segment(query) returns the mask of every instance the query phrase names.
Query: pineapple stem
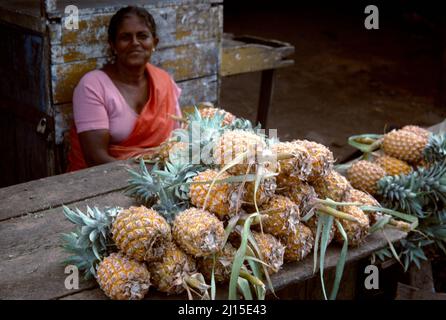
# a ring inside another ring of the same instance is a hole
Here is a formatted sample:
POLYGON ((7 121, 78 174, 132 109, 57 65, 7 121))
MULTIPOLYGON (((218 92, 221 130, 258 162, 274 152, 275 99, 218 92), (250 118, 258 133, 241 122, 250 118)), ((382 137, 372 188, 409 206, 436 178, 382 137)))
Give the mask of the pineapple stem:
POLYGON ((319 211, 332 216, 336 218, 342 219, 358 223, 358 220, 352 216, 343 212, 337 210, 327 206, 321 206, 319 207, 318 208, 318 212, 319 211))
POLYGON ((258 286, 264 286, 264 283, 259 279, 248 272, 243 270, 241 270, 240 273, 240 277, 241 277, 247 280, 252 284, 258 286))
POLYGON ((369 134, 364 134, 362 135, 356 135, 349 137, 348 142, 350 145, 356 148, 365 153, 370 153, 379 148, 380 148, 382 142, 381 137, 382 139, 383 135, 369 134))

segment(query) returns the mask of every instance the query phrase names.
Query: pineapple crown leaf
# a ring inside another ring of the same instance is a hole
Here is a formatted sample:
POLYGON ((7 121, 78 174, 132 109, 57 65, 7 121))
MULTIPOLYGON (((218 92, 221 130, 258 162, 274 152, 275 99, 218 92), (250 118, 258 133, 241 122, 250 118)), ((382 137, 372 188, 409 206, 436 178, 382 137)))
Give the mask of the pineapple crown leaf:
POLYGON ((108 253, 108 249, 112 244, 110 237, 110 229, 115 218, 122 208, 114 207, 107 207, 102 210, 96 207, 91 208, 88 205, 85 213, 78 209, 72 210, 66 206, 63 206, 64 213, 68 220, 75 224, 77 228, 75 232, 60 234, 63 241, 62 247, 65 251, 71 254, 69 258, 65 260, 65 263, 77 265, 78 269, 85 272, 87 278, 94 274, 96 264, 108 253))
POLYGON ((425 160, 429 163, 434 163, 442 160, 446 158, 446 133, 442 133, 444 134, 431 134, 429 140, 428 144, 424 150, 424 156, 425 160))
POLYGON ((156 197, 158 191, 160 187, 157 175, 153 173, 158 169, 158 164, 153 165, 151 173, 147 168, 143 160, 140 160, 140 173, 130 169, 126 170, 131 174, 132 178, 128 180, 128 185, 124 191, 124 194, 128 196, 136 199, 146 204, 152 202, 156 197))
POLYGON ((422 208, 430 205, 437 209, 437 201, 446 205, 446 159, 441 162, 437 162, 428 168, 419 167, 417 170, 407 175, 391 176, 387 176, 381 179, 378 183, 379 189, 379 193, 383 195, 385 204, 396 209, 402 209, 421 218, 424 218, 430 215, 422 208))

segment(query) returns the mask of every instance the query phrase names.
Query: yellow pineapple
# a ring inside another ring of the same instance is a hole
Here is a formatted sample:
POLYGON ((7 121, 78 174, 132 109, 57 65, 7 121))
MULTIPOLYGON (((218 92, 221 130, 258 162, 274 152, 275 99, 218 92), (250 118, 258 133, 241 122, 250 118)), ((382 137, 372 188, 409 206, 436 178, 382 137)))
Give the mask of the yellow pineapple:
MULTIPOLYGON (((316 235, 318 222, 319 221, 319 217, 315 212, 312 217, 309 220, 305 221, 305 225, 310 229, 313 235, 316 235)), ((335 235, 336 229, 335 222, 333 222, 332 226, 329 233, 329 238, 327 243, 330 244, 333 240, 335 235)))
POLYGON ((197 272, 196 261, 190 256, 185 253, 173 243, 169 243, 167 247, 164 255, 161 261, 149 264, 149 268, 152 278, 153 285, 160 291, 169 294, 181 294, 185 289, 187 285, 187 279, 189 277, 197 272))
MULTIPOLYGON (((225 244, 222 250, 218 252, 215 256, 215 266, 214 270, 215 280, 220 283, 227 282, 230 278, 232 267, 233 260, 236 253, 236 249, 229 242, 225 244)), ((213 256, 208 256, 200 259, 198 262, 199 269, 206 279, 210 281, 212 272, 213 264, 213 256)))
POLYGON ((217 114, 223 114, 223 125, 230 125, 236 118, 233 114, 223 109, 216 108, 211 106, 207 106, 207 107, 200 108, 199 111, 202 117, 205 118, 212 118, 217 114))
POLYGON ((173 157, 177 157, 182 156, 186 161, 189 154, 189 144, 185 142, 177 141, 169 141, 162 144, 160 150, 158 154, 158 157, 161 162, 166 162, 169 158, 173 157))
POLYGON ((312 251, 315 239, 314 238, 311 229, 302 223, 299 223, 296 227, 296 232, 292 232, 285 235, 280 238, 281 242, 285 245, 284 262, 295 262, 303 260, 308 254, 312 251))
POLYGON ((304 140, 296 140, 296 144, 297 143, 305 147, 308 151, 310 155, 311 167, 312 169, 307 179, 308 181, 312 182, 315 180, 327 175, 332 169, 334 161, 333 153, 325 146, 321 144, 312 141, 304 140))
POLYGON ((100 287, 109 298, 117 300, 139 300, 144 298, 150 287, 150 274, 145 264, 132 259, 120 253, 112 253, 101 261, 97 268, 97 274, 96 278, 100 287))
POLYGON ((295 203, 285 196, 279 195, 275 195, 260 207, 260 211, 262 212, 262 223, 263 231, 277 237, 296 231, 296 226, 299 222, 300 215, 299 208, 295 203))
POLYGON ((417 163, 423 159, 423 152, 427 145, 429 140, 410 131, 404 130, 394 130, 384 135, 382 144, 382 148, 384 152, 388 155, 407 162, 412 164, 413 163, 417 163))
MULTIPOLYGON (((256 198, 257 206, 261 205, 270 199, 275 193, 277 185, 275 177, 269 177, 261 180, 257 191, 256 198)), ((255 182, 246 182, 245 185, 243 199, 244 202, 250 205, 254 205, 255 182)))
MULTIPOLYGON (((206 196, 208 193, 211 183, 205 184, 196 183, 189 186, 189 194, 191 204, 199 208, 202 208, 211 212, 218 216, 218 218, 222 220, 229 216, 234 215, 241 206, 244 195, 243 188, 241 196, 238 195, 240 185, 232 183, 215 183, 209 194, 205 209, 204 207, 206 196)), ((192 180, 195 182, 213 181, 218 173, 216 170, 208 169, 206 171, 198 173, 192 180)), ((217 179, 219 180, 229 178, 231 175, 225 172, 217 179)))
POLYGON ((385 170, 378 165, 368 161, 361 160, 352 164, 352 166, 348 169, 347 174, 348 179, 353 187, 360 190, 373 195, 377 194, 378 188, 378 181, 386 175, 385 170))
MULTIPOLYGON (((348 190, 344 197, 343 202, 361 203, 363 205, 379 207, 381 206, 379 202, 372 196, 366 193, 359 190, 353 189, 349 189, 351 190, 348 190)), ((375 224, 380 217, 382 217, 382 213, 378 211, 379 212, 365 211, 368 216, 370 221, 370 225, 371 225, 375 224)))
POLYGON ((346 191, 351 188, 351 186, 347 179, 337 172, 332 169, 329 173, 324 176, 322 176, 314 181, 312 185, 313 185, 314 189, 320 198, 323 199, 329 198, 337 202, 341 201, 346 191))
POLYGON ((408 131, 414 133, 419 136, 427 140, 428 140, 432 133, 426 129, 420 127, 415 125, 406 125, 400 130, 408 131))
POLYGON ((222 222, 215 216, 209 212, 201 209, 194 208, 190 208, 179 213, 174 220, 172 231, 173 237, 177 245, 187 253, 195 257, 201 257, 211 255, 222 249, 224 238, 224 227, 222 222))
POLYGON ((273 273, 278 272, 283 264, 284 254, 285 248, 281 242, 271 234, 264 233, 252 231, 253 236, 257 244, 261 257, 260 257, 264 262, 268 264, 269 268, 273 273))
POLYGON ((318 198, 318 196, 315 191, 313 187, 309 184, 305 182, 299 182, 301 183, 296 183, 290 187, 286 189, 281 191, 280 194, 284 195, 290 198, 299 208, 300 213, 302 217, 306 215, 312 209, 314 204, 314 200, 318 198))
POLYGON ((126 255, 138 261, 145 261, 149 262, 160 259, 163 255, 165 243, 172 241, 171 230, 169 225, 165 219, 153 209, 149 209, 143 206, 137 207, 133 206, 120 212, 113 223, 111 228, 112 238, 117 247, 126 255))
POLYGON ((263 138, 251 132, 240 130, 225 131, 219 138, 214 146, 213 152, 215 164, 219 165, 222 167, 230 163, 239 156, 242 157, 239 162, 239 163, 231 167, 228 172, 235 175, 241 175, 255 172, 259 163, 263 162, 263 155, 266 148, 266 144, 263 138))
POLYGON ((375 158, 374 162, 384 169, 387 175, 394 176, 392 175, 408 174, 412 171, 412 167, 407 163, 403 161, 393 157, 385 155, 375 158))
MULTIPOLYGON (((350 215, 356 218, 358 222, 351 221, 343 219, 339 219, 347 236, 349 246, 356 246, 360 245, 368 234, 370 224, 368 216, 359 208, 355 206, 342 206, 341 211, 350 215)), ((339 243, 343 243, 344 241, 340 232, 336 226, 335 241, 339 243)))
POLYGON ((286 187, 291 185, 296 180, 306 180, 312 170, 312 165, 310 159, 310 155, 307 149, 300 144, 294 141, 292 142, 279 142, 271 146, 272 153, 278 156, 285 153, 293 157, 285 159, 278 159, 279 169, 277 179, 278 187, 286 187))

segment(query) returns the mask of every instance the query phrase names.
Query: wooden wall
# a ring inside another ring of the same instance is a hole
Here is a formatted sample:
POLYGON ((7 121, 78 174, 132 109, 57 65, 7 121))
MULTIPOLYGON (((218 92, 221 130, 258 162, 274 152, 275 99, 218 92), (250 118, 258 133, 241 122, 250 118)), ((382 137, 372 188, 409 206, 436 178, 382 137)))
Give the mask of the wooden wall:
MULTIPOLYGON (((15 23, 22 26, 20 38, 5 28, 0 28, 1 41, 10 49, 1 53, 3 74, 14 74, 13 81, 5 76, 0 82, 0 93, 11 93, 26 105, 40 112, 39 116, 48 116, 49 122, 45 145, 39 144, 32 154, 45 155, 46 167, 40 163, 34 165, 45 175, 64 172, 66 165, 67 135, 72 119, 72 97, 73 91, 79 80, 86 72, 101 67, 110 58, 107 40, 107 29, 110 18, 119 8, 131 4, 142 5, 153 15, 157 24, 160 43, 152 58, 152 63, 168 71, 182 89, 180 104, 184 106, 203 101, 217 102, 219 94, 219 75, 223 26, 223 0, 169 0, 121 1, 118 6, 114 0, 86 1, 45 0, 44 24, 40 17, 42 13, 40 7, 19 3, 5 4, 0 8, 0 12, 5 13, 0 19, 11 24, 15 23), (66 28, 65 5, 73 5, 79 6, 79 30, 70 30, 66 28), (26 95, 23 90, 26 86, 26 95)), ((26 136, 30 135, 36 123, 32 122, 28 127, 26 136)), ((11 159, 24 156, 11 151, 11 159)), ((8 117, 4 117, 1 123, 12 123, 8 117)), ((20 139, 16 144, 26 145, 26 139, 20 139)), ((11 136, 12 129, 5 133, 11 136)))

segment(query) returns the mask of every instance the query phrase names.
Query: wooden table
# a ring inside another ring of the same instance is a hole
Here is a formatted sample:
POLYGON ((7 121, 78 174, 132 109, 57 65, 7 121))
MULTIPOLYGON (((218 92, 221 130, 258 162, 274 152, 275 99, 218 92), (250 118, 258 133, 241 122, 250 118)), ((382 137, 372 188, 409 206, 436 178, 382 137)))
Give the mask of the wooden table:
MULTIPOLYGON (((79 290, 67 290, 64 285, 66 275, 61 261, 67 256, 61 248, 60 233, 72 231, 74 226, 63 215, 61 205, 65 204, 72 208, 79 207, 82 211, 87 205, 100 207, 107 206, 129 206, 133 204, 133 200, 123 195, 122 191, 125 187, 128 174, 124 169, 125 166, 137 166, 131 162, 117 162, 75 172, 37 180, 0 189, 0 299, 101 299, 106 298, 94 281, 86 282, 81 280, 79 290)), ((312 256, 299 263, 286 264, 280 272, 272 277, 275 289, 279 290, 313 277, 312 266, 312 256)), ((366 241, 361 247, 349 250, 347 266, 355 261, 368 256, 374 251, 387 245, 385 238, 378 233, 368 237, 366 241)), ((327 269, 333 268, 336 264, 340 249, 332 245, 328 250, 326 261, 327 269)), ((405 237, 405 233, 392 229, 387 229, 386 233, 391 242, 405 237)), ((148 298, 157 299, 177 299, 182 297, 174 296, 169 297, 152 290, 148 298)))

